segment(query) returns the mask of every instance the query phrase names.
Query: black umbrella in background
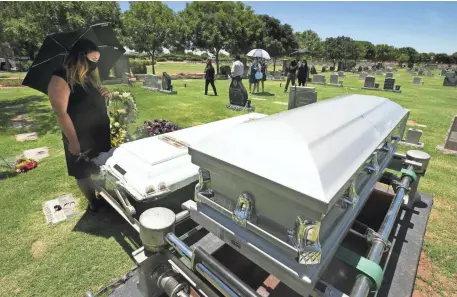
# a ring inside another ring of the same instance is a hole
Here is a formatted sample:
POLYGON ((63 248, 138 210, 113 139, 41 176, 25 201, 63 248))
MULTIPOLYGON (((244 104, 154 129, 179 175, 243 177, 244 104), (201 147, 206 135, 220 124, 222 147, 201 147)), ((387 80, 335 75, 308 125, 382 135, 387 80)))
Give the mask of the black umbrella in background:
POLYGON ((53 72, 63 65, 64 60, 68 53, 76 42, 81 39, 88 39, 98 46, 101 54, 98 64, 98 69, 102 80, 108 78, 109 72, 116 62, 125 52, 125 50, 116 37, 112 27, 107 23, 103 23, 90 26, 90 27, 69 32, 52 34, 46 37, 35 59, 22 84, 40 91, 47 94, 47 88, 53 72))

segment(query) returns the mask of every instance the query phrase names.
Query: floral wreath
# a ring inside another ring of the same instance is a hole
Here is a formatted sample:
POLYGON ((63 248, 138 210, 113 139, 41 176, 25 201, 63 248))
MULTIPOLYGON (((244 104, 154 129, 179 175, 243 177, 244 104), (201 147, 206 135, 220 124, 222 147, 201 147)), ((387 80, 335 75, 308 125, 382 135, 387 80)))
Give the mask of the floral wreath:
POLYGON ((111 140, 111 146, 116 147, 125 142, 128 141, 129 137, 128 131, 130 127, 138 118, 138 111, 135 99, 132 93, 120 90, 116 90, 112 92, 112 96, 109 102, 108 107, 108 112, 110 120, 111 140))

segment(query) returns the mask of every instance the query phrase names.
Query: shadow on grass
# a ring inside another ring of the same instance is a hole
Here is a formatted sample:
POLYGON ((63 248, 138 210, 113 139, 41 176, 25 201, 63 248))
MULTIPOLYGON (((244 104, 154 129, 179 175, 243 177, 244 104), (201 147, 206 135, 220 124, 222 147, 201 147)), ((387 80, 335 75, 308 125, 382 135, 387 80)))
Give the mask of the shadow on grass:
POLYGON ((105 238, 114 238, 129 256, 133 259, 132 252, 142 246, 139 234, 110 206, 106 203, 99 209, 98 213, 85 212, 73 229, 73 231, 82 232, 96 236, 99 236, 105 238))
POLYGON ((8 130, 12 131, 16 134, 28 132, 37 132, 42 135, 51 132, 57 132, 59 129, 55 115, 52 111, 51 107, 43 104, 48 100, 45 96, 28 96, 22 98, 11 100, 4 100, 0 101, 0 132, 4 132, 8 130), (28 114, 33 123, 31 127, 13 128, 11 119, 16 116, 23 114, 28 114))
POLYGON ((18 174, 17 172, 10 170, 12 171, 0 171, 0 181, 8 178, 17 176, 18 174))
POLYGON ((258 93, 253 93, 253 95, 264 96, 275 96, 275 94, 268 92, 260 92, 258 93))

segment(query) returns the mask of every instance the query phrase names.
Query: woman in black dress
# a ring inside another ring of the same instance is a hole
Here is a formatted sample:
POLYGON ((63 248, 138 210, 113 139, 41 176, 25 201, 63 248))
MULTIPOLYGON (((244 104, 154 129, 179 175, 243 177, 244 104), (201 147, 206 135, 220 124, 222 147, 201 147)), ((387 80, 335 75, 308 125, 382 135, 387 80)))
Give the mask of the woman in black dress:
POLYGON ((205 94, 206 96, 208 92, 208 88, 209 84, 211 84, 215 97, 217 94, 216 88, 214 83, 215 75, 215 70, 210 59, 207 60, 207 65, 205 69, 205 94))
POLYGON ((95 44, 88 40, 79 40, 73 47, 66 59, 63 66, 54 72, 48 86, 48 94, 52 107, 56 114, 58 122, 62 131, 68 174, 75 178, 78 186, 89 202, 88 210, 97 211, 96 195, 89 178, 90 174, 98 171, 95 166, 79 157, 83 153, 87 152, 86 157, 92 158, 103 152, 109 151, 111 147, 110 138, 110 122, 107 111, 107 102, 111 95, 106 89, 101 87, 97 66, 100 55, 99 50, 95 44))
POLYGON ((298 85, 301 86, 305 86, 309 75, 308 73, 309 73, 307 62, 308 61, 304 60, 303 61, 298 69, 298 76, 297 74, 298 81, 298 85))

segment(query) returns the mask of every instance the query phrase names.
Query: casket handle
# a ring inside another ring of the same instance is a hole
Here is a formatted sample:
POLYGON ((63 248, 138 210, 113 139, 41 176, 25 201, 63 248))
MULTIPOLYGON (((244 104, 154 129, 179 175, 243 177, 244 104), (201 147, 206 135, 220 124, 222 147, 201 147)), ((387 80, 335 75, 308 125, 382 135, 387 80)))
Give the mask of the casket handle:
POLYGON ((319 235, 321 223, 317 221, 306 220, 302 215, 296 217, 295 223, 294 230, 288 232, 289 239, 293 245, 298 251, 297 260, 300 264, 310 265, 319 264, 321 259, 322 252, 321 247, 319 240, 319 235))
POLYGON ((247 221, 249 221, 254 208, 254 202, 253 198, 249 193, 245 192, 242 192, 238 198, 238 200, 232 215, 232 220, 236 223, 244 227, 246 227, 247 221))

